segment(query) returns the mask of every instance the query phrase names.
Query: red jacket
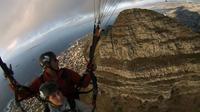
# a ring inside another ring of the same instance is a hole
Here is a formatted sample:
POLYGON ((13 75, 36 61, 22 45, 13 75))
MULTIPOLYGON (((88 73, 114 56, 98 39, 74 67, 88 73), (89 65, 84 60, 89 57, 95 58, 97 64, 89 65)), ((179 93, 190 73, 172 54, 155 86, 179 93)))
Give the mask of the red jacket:
MULTIPOLYGON (((76 91, 75 87, 78 85, 80 85, 81 76, 77 73, 69 69, 65 68, 61 69, 60 69, 57 74, 57 77, 52 77, 46 72, 41 76, 36 78, 30 85, 29 87, 30 89, 33 93, 29 94, 31 93, 27 94, 26 92, 20 92, 20 99, 24 99, 32 97, 37 94, 38 94, 41 83, 42 84, 47 81, 50 81, 54 79, 58 79, 56 81, 60 89, 64 96, 66 96, 68 98, 77 98, 77 94, 74 92, 76 91)), ((89 74, 87 74, 84 78, 81 87, 85 87, 84 88, 88 86, 90 82, 91 78, 89 74)), ((16 89, 14 88, 13 88, 11 89, 16 89)))

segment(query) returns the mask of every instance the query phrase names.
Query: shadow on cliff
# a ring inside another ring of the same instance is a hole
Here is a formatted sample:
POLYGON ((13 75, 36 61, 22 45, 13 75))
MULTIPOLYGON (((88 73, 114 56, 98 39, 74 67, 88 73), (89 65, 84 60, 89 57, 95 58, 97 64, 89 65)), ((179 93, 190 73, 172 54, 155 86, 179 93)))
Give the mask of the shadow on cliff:
POLYGON ((183 6, 179 7, 178 7, 175 12, 177 20, 184 24, 185 25, 189 27, 195 32, 196 32, 200 33, 200 14, 196 13, 198 12, 193 12, 184 8, 183 6))
MULTIPOLYGON (((191 53, 189 54, 184 54, 168 55, 153 57, 149 57, 137 58, 131 61, 126 61, 127 69, 131 71, 138 72, 140 72, 144 70, 150 70, 158 68, 163 68, 173 66, 179 66, 184 64, 185 63, 199 64, 200 62, 200 53, 191 53)), ((110 66, 114 66, 117 68, 119 67, 119 68, 123 66, 116 66, 114 65, 122 65, 123 61, 120 61, 113 58, 110 58, 109 61, 113 64, 108 64, 106 60, 102 60, 101 64, 107 65, 110 66)))

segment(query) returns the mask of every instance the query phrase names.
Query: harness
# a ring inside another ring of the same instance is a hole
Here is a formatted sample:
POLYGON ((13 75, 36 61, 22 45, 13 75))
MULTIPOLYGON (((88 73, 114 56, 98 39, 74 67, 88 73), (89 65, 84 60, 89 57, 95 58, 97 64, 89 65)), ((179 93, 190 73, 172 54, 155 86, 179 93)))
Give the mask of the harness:
MULTIPOLYGON (((76 107, 75 102, 75 101, 76 100, 67 98, 68 104, 69 102, 70 110, 63 111, 66 112, 76 112, 75 107, 76 107)), ((50 110, 47 102, 49 102, 42 99, 39 100, 43 103, 44 108, 44 112, 50 112, 50 110)), ((67 78, 69 77, 65 77, 68 75, 62 75, 66 72, 65 71, 64 69, 61 69, 61 78, 65 80, 69 79, 67 78)), ((44 71, 40 76, 39 78, 42 83, 45 83, 44 75, 44 71)))

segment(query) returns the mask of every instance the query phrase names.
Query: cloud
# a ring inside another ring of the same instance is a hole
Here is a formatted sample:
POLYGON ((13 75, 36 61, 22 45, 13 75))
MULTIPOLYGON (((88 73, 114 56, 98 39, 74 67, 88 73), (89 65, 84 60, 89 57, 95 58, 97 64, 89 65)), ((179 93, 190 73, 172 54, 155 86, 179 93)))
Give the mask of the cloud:
MULTIPOLYGON (((44 36, 43 35, 58 28, 66 25, 70 25, 70 22, 75 22, 79 21, 79 17, 77 21, 77 17, 82 16, 90 11, 86 9, 81 11, 82 7, 87 7, 84 5, 87 5, 90 0, 84 0, 86 1, 79 0, 75 0, 79 3, 83 5, 77 8, 76 6, 79 5, 75 2, 70 2, 67 0, 60 0, 59 2, 54 0, 48 0, 48 2, 46 2, 39 0, 29 0, 29 2, 23 1, 18 1, 14 2, 13 2, 9 1, 2 4, 6 5, 11 4, 17 4, 12 6, 14 8, 11 8, 3 7, 3 10, 8 10, 8 14, 0 15, 1 17, 2 15, 2 22, 0 17, 0 21, 0 36, 3 38, 0 38, 0 47, 2 50, 2 54, 4 53, 9 54, 10 51, 15 52, 21 48, 26 48, 31 44, 31 42, 39 40, 39 38, 43 38, 44 36), (72 20, 76 17, 76 21, 72 20), (9 19, 6 20, 6 15, 9 19), (4 31, 2 29, 8 29, 4 31), (11 20, 10 18, 11 16, 12 18, 11 20)), ((1 5, 1 0, 0 3, 1 5)))
POLYGON ((7 48, 7 50, 11 50, 16 47, 17 43, 17 40, 14 40, 7 48))
POLYGON ((3 54, 3 49, 0 48, 0 56, 4 55, 3 54))
POLYGON ((1 13, 0 18, 1 23, 0 28, 1 44, 1 48, 5 48, 7 46, 14 40, 19 37, 21 33, 25 30, 29 28, 30 24, 29 22, 31 21, 32 17, 30 15, 31 8, 28 2, 22 2, 15 0, 17 1, 12 1, 12 2, 8 0, 8 2, 6 2, 3 4, 0 5, 11 5, 3 9, 1 9, 1 12, 7 12, 5 13, 1 13), (25 4, 29 5, 27 6, 23 5, 25 4))
MULTIPOLYGON (((0 0, 0 48, 3 49, 8 47, 13 41, 18 40, 19 44, 28 40, 32 38, 35 36, 31 36, 29 35, 33 35, 38 32, 42 32, 40 30, 45 28, 60 21, 66 20, 67 18, 71 18, 82 15, 90 13, 93 13, 94 9, 93 8, 94 0, 0 0)), ((142 0, 122 0, 122 2, 126 2, 128 1, 132 2, 137 1, 144 1, 142 0)), ((149 2, 145 0, 145 1, 146 3, 149 2)), ((154 0, 149 0, 149 1, 153 1, 154 0)))
POLYGON ((56 23, 58 21, 64 20, 68 18, 89 13, 93 11, 93 2, 94 0, 45 0, 0 0, 0 39, 1 45, 0 43, 0 48, 5 48, 9 45, 15 40, 19 38, 22 40, 25 39, 29 39, 27 35, 29 35, 33 33, 34 32, 39 32, 39 30, 43 27, 47 26, 47 25, 56 23))

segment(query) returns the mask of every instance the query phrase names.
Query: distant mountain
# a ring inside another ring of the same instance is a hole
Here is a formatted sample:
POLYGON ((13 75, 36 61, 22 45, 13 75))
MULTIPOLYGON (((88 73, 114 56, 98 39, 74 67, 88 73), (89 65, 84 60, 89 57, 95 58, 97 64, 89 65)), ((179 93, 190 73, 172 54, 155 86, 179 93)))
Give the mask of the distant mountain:
MULTIPOLYGON (((109 27, 105 32, 102 32, 102 36, 96 50, 95 59, 97 68, 96 73, 98 79, 99 89, 99 93, 97 101, 97 112, 198 112, 200 103, 200 37, 199 33, 196 33, 176 20, 153 11, 144 9, 131 9, 121 12, 119 15, 113 26, 109 27)), ((61 67, 67 67, 79 72, 80 73, 84 72, 88 54, 88 50, 91 43, 91 34, 88 34, 86 37, 74 43, 70 48, 65 51, 58 57, 61 67)), ((41 104, 35 103, 36 100, 32 101, 28 101, 29 108, 26 104, 26 109, 32 109, 32 111, 39 112, 42 108, 41 104)), ((17 111, 15 106, 11 103, 12 112, 17 111)), ((83 96, 83 100, 91 102, 90 101, 88 96, 83 96)))
POLYGON ((149 9, 157 11, 167 16, 175 18, 181 23, 192 29, 194 31, 200 33, 200 4, 196 3, 182 3, 172 2, 169 2, 165 3, 158 3, 150 5, 148 5, 144 8, 149 8, 149 9))

